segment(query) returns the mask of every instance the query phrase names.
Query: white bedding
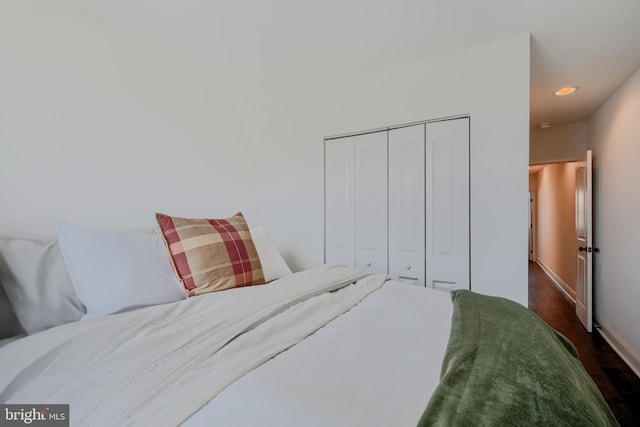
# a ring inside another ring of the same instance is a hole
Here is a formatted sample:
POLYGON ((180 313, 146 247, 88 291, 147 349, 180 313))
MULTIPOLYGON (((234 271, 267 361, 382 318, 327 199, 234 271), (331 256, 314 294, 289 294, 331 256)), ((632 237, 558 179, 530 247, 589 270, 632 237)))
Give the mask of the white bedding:
POLYGON ((72 425, 178 425, 215 397, 210 403, 187 421, 187 425, 246 425, 251 422, 263 425, 414 425, 438 382, 441 359, 447 342, 451 312, 450 295, 390 282, 377 292, 386 279, 382 274, 365 277, 355 269, 326 266, 283 278, 268 285, 227 291, 111 316, 68 324, 10 343, 0 349, 0 402, 70 403, 72 425))
POLYGON ((444 292, 395 281, 387 281, 381 289, 370 295, 353 309, 329 323, 313 335, 247 374, 226 389, 186 422, 185 426, 210 426, 241 427, 254 425, 279 427, 296 426, 314 427, 415 426, 439 381, 441 364, 448 340, 453 309, 450 294, 444 292))

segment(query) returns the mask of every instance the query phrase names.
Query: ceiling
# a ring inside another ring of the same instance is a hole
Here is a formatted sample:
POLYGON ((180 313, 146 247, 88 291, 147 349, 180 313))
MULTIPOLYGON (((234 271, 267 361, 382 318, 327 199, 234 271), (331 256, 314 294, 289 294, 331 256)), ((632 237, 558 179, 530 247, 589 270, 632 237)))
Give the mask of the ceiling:
POLYGON ((640 1, 636 0, 482 0, 332 0, 314 1, 288 0, 54 0, 59 3, 183 61, 188 61, 211 70, 212 75, 246 87, 273 87, 320 82, 412 61, 526 33, 532 36, 531 71, 531 128, 541 122, 551 122, 554 126, 586 120, 640 65, 640 1), (576 85, 580 90, 569 97, 555 97, 552 92, 565 85, 576 85))

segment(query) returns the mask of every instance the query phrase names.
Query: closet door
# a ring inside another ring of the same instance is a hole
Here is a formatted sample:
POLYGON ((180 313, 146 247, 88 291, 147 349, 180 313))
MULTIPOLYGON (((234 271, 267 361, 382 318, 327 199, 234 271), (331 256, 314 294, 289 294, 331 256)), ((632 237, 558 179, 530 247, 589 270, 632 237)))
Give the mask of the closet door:
POLYGON ((355 266, 355 217, 354 213, 355 207, 354 187, 355 183, 355 158, 354 137, 343 138, 325 141, 325 263, 330 264, 343 264, 349 266, 355 266))
POLYGON ((387 242, 387 131, 355 136, 355 266, 365 271, 381 273, 387 273, 388 269, 387 242))
POLYGON ((425 175, 425 124, 389 130, 389 166, 388 170, 389 196, 389 274, 397 279, 425 286, 425 280, 425 175))
POLYGON ((447 290, 464 288, 469 289, 470 279, 469 233, 469 118, 430 123, 426 125, 426 236, 426 285, 438 289, 447 290))

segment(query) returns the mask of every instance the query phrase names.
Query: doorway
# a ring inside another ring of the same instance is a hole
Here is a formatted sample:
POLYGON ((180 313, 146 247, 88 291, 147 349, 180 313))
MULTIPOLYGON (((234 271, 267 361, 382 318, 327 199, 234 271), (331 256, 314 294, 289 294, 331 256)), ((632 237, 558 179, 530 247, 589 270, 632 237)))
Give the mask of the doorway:
POLYGON ((540 267, 560 290, 567 297, 575 304, 577 265, 575 254, 576 228, 576 207, 575 203, 576 181, 575 176, 576 162, 563 162, 529 166, 530 248, 529 259, 540 267))

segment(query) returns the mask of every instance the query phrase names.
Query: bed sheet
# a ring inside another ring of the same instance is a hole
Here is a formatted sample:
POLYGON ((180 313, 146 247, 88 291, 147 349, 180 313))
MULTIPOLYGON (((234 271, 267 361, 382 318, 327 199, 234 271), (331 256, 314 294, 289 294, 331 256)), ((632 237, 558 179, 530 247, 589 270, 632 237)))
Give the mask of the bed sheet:
POLYGON ((449 293, 443 292, 395 281, 388 281, 381 289, 368 296, 357 306, 328 324, 298 344, 245 375, 227 388, 183 424, 190 427, 199 426, 222 425, 231 427, 253 425, 286 427, 291 426, 415 426, 439 381, 441 365, 447 345, 451 325, 452 305, 449 293))

